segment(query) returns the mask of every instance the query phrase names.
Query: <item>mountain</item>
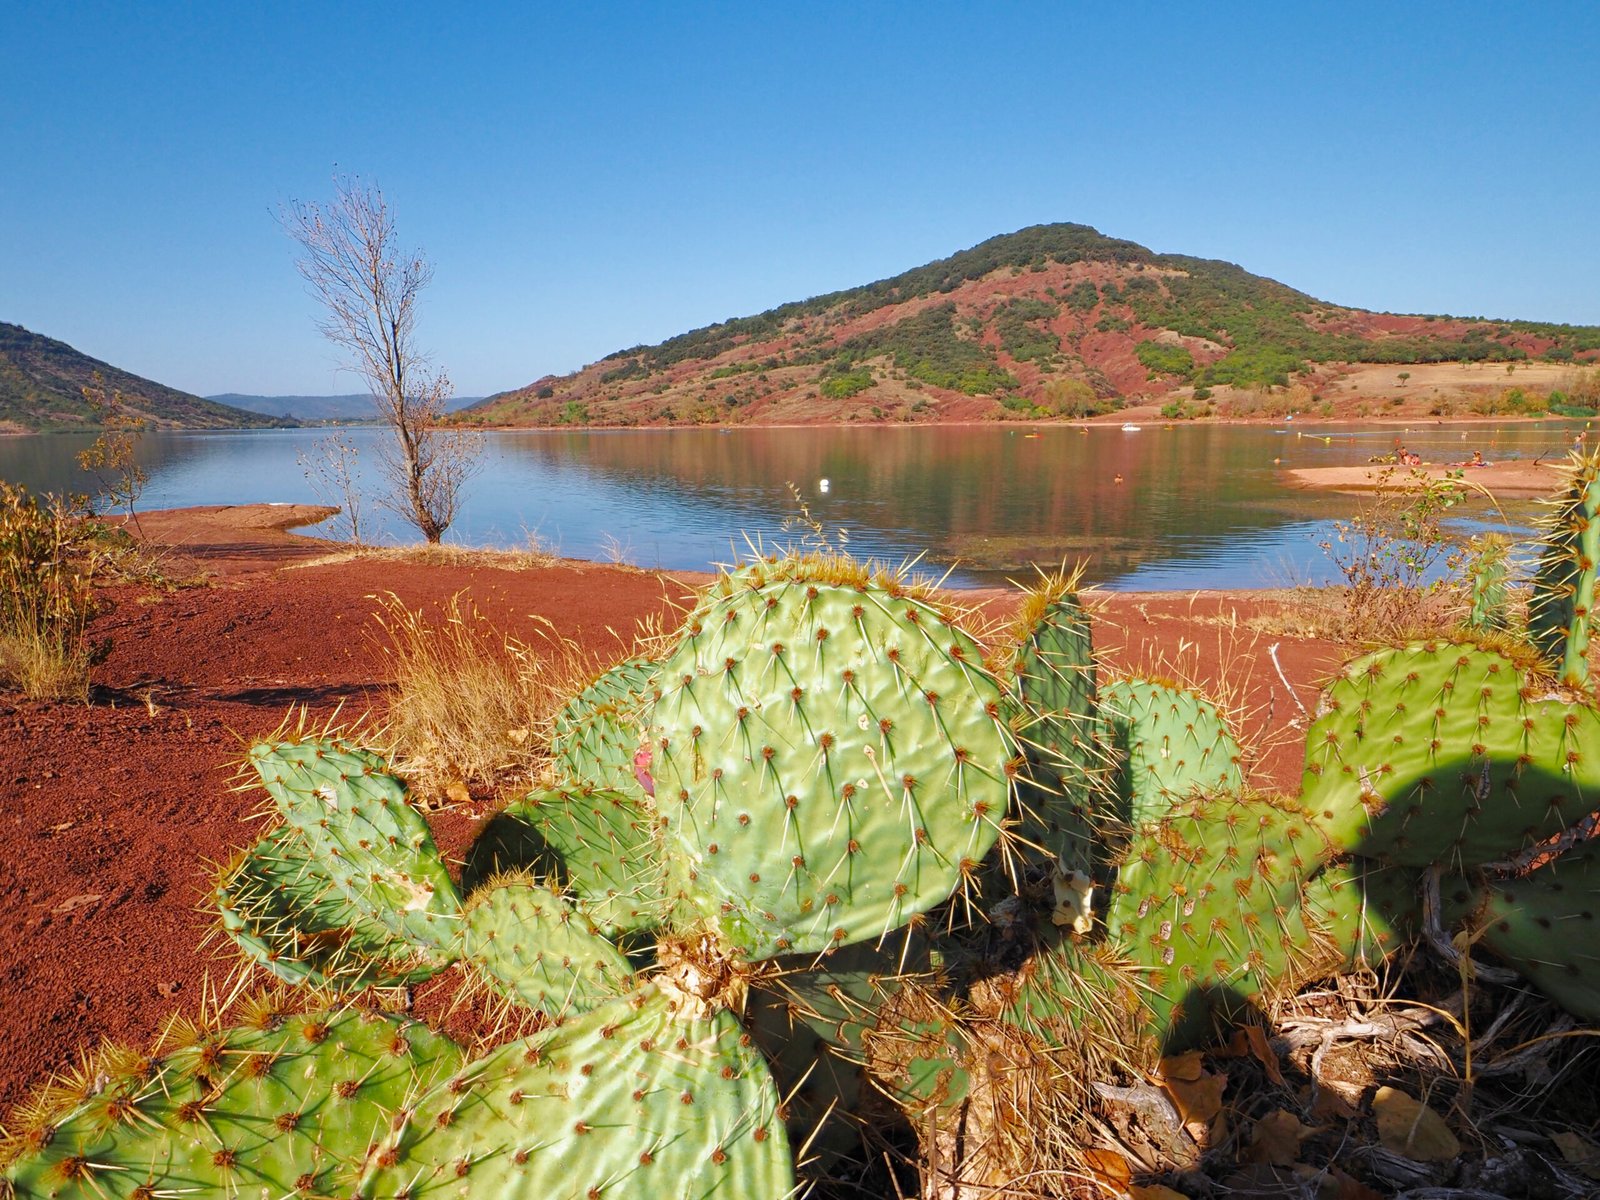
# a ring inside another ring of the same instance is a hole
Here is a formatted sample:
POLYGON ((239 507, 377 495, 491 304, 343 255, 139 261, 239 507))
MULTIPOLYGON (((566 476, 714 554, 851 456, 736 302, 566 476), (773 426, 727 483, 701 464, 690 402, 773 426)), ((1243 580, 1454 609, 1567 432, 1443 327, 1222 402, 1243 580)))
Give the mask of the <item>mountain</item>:
MULTIPOLYGON (((211 401, 261 414, 288 417, 302 421, 375 421, 379 420, 372 397, 364 393, 324 396, 262 395, 226 393, 208 397, 211 401)), ((484 397, 453 397, 447 406, 447 411, 455 411, 480 402, 484 397)))
POLYGON ((94 385, 97 372, 106 394, 120 392, 129 416, 143 417, 152 428, 239 428, 284 424, 244 410, 215 403, 126 372, 82 353, 63 342, 27 330, 21 326, 0 322, 0 432, 95 427, 95 417, 83 394, 83 387, 94 385))
MULTIPOLYGON (((1335 399, 1348 407, 1362 398, 1358 364, 1523 363, 1532 360, 1574 368, 1600 359, 1600 327, 1379 313, 1330 304, 1228 262, 1155 252, 1080 224, 1032 226, 884 280, 706 326, 653 345, 622 350, 569 376, 542 378, 520 389, 490 397, 462 414, 472 423, 514 425, 603 425, 826 422, 846 420, 949 421, 1091 415, 1131 404, 1167 403, 1165 415, 1195 416, 1253 403, 1281 388, 1331 416, 1335 399)), ((1430 394, 1420 374, 1407 399, 1430 394)), ((1414 373, 1395 373, 1400 388, 1414 373)))

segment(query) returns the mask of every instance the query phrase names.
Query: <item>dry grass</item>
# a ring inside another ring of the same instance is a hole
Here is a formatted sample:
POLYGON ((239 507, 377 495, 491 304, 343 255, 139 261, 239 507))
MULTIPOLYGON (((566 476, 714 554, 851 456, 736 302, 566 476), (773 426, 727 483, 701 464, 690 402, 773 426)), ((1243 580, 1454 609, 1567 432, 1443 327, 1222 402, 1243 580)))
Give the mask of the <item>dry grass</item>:
POLYGON ((393 666, 394 689, 385 726, 390 739, 407 761, 408 775, 426 791, 440 791, 452 784, 491 785, 503 777, 531 778, 537 771, 553 718, 562 704, 594 675, 599 663, 575 642, 546 629, 536 645, 506 636, 458 594, 450 599, 434 617, 407 608, 393 593, 380 597, 379 621, 388 639, 382 649, 393 666))
POLYGON ((526 549, 507 550, 440 544, 423 544, 391 547, 351 546, 290 565, 287 569, 331 565, 362 559, 433 567, 456 568, 488 567, 505 570, 527 570, 549 568, 564 561, 536 536, 532 536, 526 549))
POLYGON ((87 626, 94 609, 93 587, 102 556, 94 544, 93 531, 61 502, 47 497, 41 503, 22 488, 0 480, 0 686, 11 686, 36 699, 87 699, 90 669, 97 658, 87 638, 87 626))

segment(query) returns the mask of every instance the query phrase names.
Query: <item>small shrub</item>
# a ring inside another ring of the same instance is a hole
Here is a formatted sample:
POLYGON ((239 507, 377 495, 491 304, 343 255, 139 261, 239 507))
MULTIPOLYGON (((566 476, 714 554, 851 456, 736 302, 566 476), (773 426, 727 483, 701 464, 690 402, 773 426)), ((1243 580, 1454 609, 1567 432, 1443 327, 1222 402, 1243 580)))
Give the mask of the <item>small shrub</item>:
POLYGON ((1333 536, 1320 545, 1344 581, 1345 589, 1334 635, 1350 641, 1396 641, 1443 632, 1453 624, 1460 607, 1459 573, 1467 549, 1445 529, 1444 519, 1468 494, 1465 484, 1454 478, 1432 479, 1422 471, 1404 472, 1391 468, 1381 474, 1371 502, 1353 518, 1336 522, 1333 536))
POLYGON ((90 670, 106 648, 90 646, 86 629, 94 611, 93 585, 100 556, 93 539, 93 528, 58 500, 46 497, 42 504, 21 487, 0 480, 0 685, 13 687, 36 699, 87 699, 90 670))

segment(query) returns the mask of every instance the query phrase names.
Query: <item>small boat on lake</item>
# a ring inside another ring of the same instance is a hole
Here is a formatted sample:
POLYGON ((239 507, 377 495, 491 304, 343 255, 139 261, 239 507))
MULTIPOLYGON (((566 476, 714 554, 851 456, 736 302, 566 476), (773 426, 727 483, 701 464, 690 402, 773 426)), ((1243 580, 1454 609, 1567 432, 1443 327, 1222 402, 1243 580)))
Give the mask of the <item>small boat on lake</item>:
POLYGON ((1130 423, 1126 423, 1121 426, 1122 431, 1127 432, 1136 432, 1141 431, 1142 427, 1136 424, 1130 423))

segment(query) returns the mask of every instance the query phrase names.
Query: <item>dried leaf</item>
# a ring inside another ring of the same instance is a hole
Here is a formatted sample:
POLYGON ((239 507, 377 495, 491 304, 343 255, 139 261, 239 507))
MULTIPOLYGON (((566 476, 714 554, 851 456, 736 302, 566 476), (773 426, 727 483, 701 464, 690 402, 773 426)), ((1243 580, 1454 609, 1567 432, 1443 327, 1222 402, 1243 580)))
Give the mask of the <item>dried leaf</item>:
POLYGON ((1558 1147, 1567 1163, 1585 1176, 1593 1180, 1600 1180, 1600 1145, 1574 1132, 1561 1131, 1550 1134, 1551 1141, 1558 1147))
POLYGON ((507 731, 507 735, 514 745, 520 746, 524 744, 530 735, 530 731, 526 728, 512 728, 507 731))
POLYGON ((1203 1053, 1196 1050, 1179 1055, 1163 1057, 1160 1062, 1157 1074, 1163 1082, 1173 1081, 1192 1082, 1200 1080, 1204 1073, 1203 1053))
POLYGON ((1093 1148, 1083 1151, 1084 1164, 1099 1183, 1119 1195, 1127 1191, 1131 1178, 1131 1170, 1127 1161, 1122 1154, 1113 1150, 1093 1148))
POLYGON ((444 789, 447 799, 452 803, 465 805, 471 802, 471 793, 462 781, 451 781, 444 789))
POLYGON ((1405 1092, 1389 1087, 1378 1088, 1372 1104, 1380 1139, 1386 1149, 1419 1162, 1447 1162, 1459 1157, 1461 1145, 1440 1115, 1405 1092))
POLYGON ((1183 1122, 1187 1125, 1192 1123, 1207 1124, 1221 1111, 1223 1094, 1228 1082, 1226 1074, 1204 1075, 1196 1080, 1166 1080, 1163 1085, 1178 1111, 1183 1122))
POLYGON ((1131 1200, 1190 1200, 1185 1194, 1159 1184, 1150 1185, 1133 1185, 1127 1189, 1131 1200))
POLYGON ((1303 1125, 1293 1114, 1285 1110, 1276 1110, 1257 1120, 1252 1133, 1251 1142, 1242 1156, 1244 1162, 1286 1166, 1294 1165, 1299 1159, 1301 1142, 1317 1130, 1303 1125))
POLYGON ((1271 1048, 1264 1030, 1260 1026, 1248 1025, 1235 1029, 1230 1039, 1227 1053, 1234 1057, 1252 1057, 1261 1063, 1270 1081, 1277 1085, 1285 1085, 1278 1058, 1271 1048))

